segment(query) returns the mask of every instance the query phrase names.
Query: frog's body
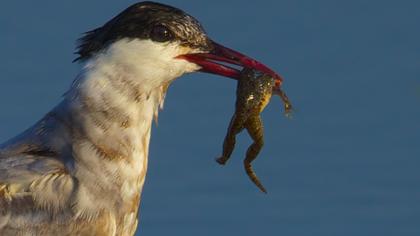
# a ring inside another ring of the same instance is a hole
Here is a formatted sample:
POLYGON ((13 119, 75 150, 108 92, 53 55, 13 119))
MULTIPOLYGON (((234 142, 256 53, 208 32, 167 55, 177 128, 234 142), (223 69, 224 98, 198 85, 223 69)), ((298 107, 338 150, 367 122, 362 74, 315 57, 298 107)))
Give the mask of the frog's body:
POLYGON ((253 140, 253 144, 248 148, 244 162, 244 166, 247 174, 260 190, 266 193, 266 190, 258 179, 252 168, 251 163, 257 156, 264 144, 263 129, 263 125, 260 114, 269 102, 275 86, 275 81, 271 76, 249 69, 244 69, 237 85, 237 95, 236 108, 228 129, 228 132, 225 138, 223 148, 223 155, 217 159, 217 163, 224 165, 230 157, 234 148, 236 140, 235 136, 244 129, 246 129, 253 140))

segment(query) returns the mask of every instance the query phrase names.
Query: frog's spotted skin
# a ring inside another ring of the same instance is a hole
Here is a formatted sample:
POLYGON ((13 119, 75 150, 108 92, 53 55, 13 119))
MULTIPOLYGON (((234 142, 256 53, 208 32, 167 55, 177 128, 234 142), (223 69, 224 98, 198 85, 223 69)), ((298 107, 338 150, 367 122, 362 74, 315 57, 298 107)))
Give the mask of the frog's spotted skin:
POLYGON ((236 135, 244 129, 246 129, 254 142, 250 146, 247 151, 244 165, 246 172, 254 184, 256 184, 259 189, 265 193, 268 193, 259 180, 252 168, 251 163, 257 156, 264 144, 263 129, 263 125, 260 114, 269 102, 273 92, 274 80, 271 76, 260 73, 250 69, 244 69, 238 82, 236 108, 228 129, 228 132, 225 138, 223 148, 223 155, 217 159, 217 163, 224 165, 230 157, 234 148, 236 135))

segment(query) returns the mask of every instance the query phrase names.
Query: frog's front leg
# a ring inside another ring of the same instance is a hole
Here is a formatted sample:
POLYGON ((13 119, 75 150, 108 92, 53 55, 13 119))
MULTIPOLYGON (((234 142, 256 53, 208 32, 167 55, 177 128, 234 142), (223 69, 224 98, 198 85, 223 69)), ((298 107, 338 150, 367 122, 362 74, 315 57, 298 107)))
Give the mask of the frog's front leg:
POLYGON ((292 110, 293 109, 290 101, 285 92, 279 88, 277 88, 273 90, 273 94, 274 94, 278 95, 281 99, 283 101, 286 115, 287 116, 290 118, 291 118, 291 114, 292 110))
POLYGON ((223 155, 215 160, 220 164, 223 165, 227 162, 231 155, 234 149, 236 141, 236 135, 241 132, 244 128, 244 124, 246 121, 247 117, 244 113, 240 113, 236 112, 233 116, 229 125, 228 131, 225 138, 223 146, 223 155))
POLYGON ((247 151, 246 156, 244 163, 245 170, 247 174, 251 180, 262 192, 267 193, 267 192, 255 173, 252 168, 251 163, 257 156, 262 148, 264 144, 263 130, 263 126, 260 115, 255 115, 257 116, 252 116, 248 118, 247 122, 245 123, 245 127, 250 135, 254 142, 250 146, 247 151))

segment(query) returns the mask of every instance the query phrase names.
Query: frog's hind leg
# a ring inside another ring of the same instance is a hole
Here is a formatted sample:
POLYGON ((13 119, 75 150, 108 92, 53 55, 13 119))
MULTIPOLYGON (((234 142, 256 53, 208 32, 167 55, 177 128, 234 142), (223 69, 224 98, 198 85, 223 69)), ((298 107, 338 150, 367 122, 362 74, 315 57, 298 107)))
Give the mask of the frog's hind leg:
POLYGON ((244 128, 244 124, 246 120, 246 116, 242 116, 234 115, 231 120, 230 124, 229 125, 228 131, 224 140, 223 147, 223 152, 222 156, 216 159, 217 162, 222 165, 226 164, 226 163, 230 157, 234 149, 236 141, 236 135, 241 132, 244 128))
POLYGON ((250 135, 254 142, 250 146, 247 151, 246 156, 244 163, 245 170, 247 174, 251 180, 262 192, 267 193, 266 189, 264 187, 253 170, 251 164, 252 161, 254 161, 262 148, 264 144, 264 140, 263 133, 264 133, 263 126, 260 116, 255 117, 249 118, 245 124, 245 127, 250 135))

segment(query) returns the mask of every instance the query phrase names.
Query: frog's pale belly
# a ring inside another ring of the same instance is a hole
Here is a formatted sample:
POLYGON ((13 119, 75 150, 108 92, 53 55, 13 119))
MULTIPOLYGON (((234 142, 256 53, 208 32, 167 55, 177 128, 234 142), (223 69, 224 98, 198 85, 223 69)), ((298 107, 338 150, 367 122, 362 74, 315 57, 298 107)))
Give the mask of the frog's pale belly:
POLYGON ((269 103, 272 95, 271 93, 267 93, 263 95, 259 106, 259 113, 261 113, 269 103))

